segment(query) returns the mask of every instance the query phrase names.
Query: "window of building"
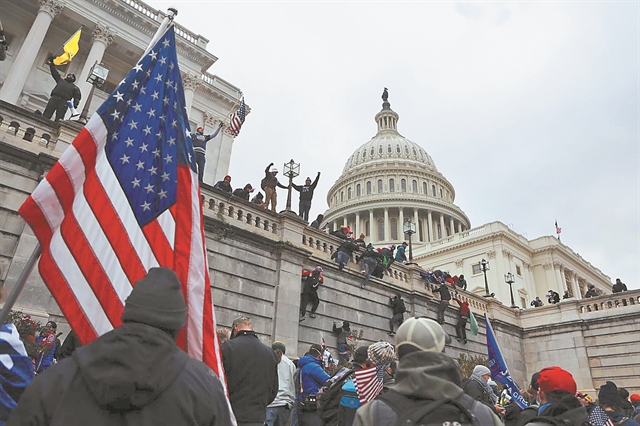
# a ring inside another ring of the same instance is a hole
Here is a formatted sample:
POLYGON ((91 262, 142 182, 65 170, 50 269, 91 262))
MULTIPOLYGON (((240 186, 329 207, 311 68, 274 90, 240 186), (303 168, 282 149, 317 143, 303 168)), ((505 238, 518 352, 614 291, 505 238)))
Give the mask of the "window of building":
POLYGON ((359 197, 361 196, 361 184, 357 184, 356 189, 356 196, 359 197))
POLYGON ((388 146, 388 153, 391 153, 392 152, 392 148, 390 143, 388 146))
POLYGON ((390 234, 391 240, 395 241, 398 240, 398 226, 397 228, 398 223, 397 219, 394 217, 390 219, 390 234))
POLYGON ((432 194, 435 198, 436 194, 436 189, 435 185, 432 185, 432 194))
POLYGON ((382 154, 383 152, 383 148, 381 144, 379 147, 378 153, 379 151, 379 154, 382 154))
POLYGON ((408 155, 409 155, 409 150, 407 146, 405 146, 405 154, 408 155))
POLYGON ((407 190, 406 179, 401 179, 401 190, 402 192, 406 192, 407 190))
POLYGON ((365 148, 362 153, 363 159, 366 158, 367 152, 365 148))
POLYGON ((375 153, 375 148, 373 147, 371 147, 370 155, 373 157, 375 153))
POLYGON ((344 191, 341 191, 340 196, 340 202, 343 202, 344 200, 344 191))
POLYGON ((377 230, 378 236, 377 234, 378 240, 379 241, 383 241, 385 240, 384 231, 384 220, 381 218, 377 220, 377 230))
POLYGON ((518 276, 522 276, 521 269, 522 268, 518 265, 516 265, 516 273, 518 276))
POLYGON ((391 192, 395 192, 395 183, 393 178, 389 180, 389 191, 391 192))
POLYGON ((443 198, 443 190, 441 189, 439 190, 440 194, 440 198, 443 198))
POLYGON ((401 150, 399 145, 400 144, 396 145, 396 151, 399 155, 401 152, 401 150))
POLYGON ((383 191, 383 182, 380 178, 377 182, 378 190, 377 188, 378 193, 382 193, 383 191))
POLYGON ((521 306, 524 310, 525 309, 528 307, 526 301, 527 300, 523 297, 520 297, 521 306))
POLYGON ((413 155, 416 156, 417 156, 417 154, 415 148, 413 148, 412 151, 413 151, 413 155))
POLYGON ((365 234, 366 236, 370 236, 370 222, 371 221, 367 220, 365 222, 365 234))
POLYGON ((371 181, 367 181, 366 186, 366 191, 367 195, 371 195, 372 193, 372 186, 371 181))
POLYGON ((426 195, 428 192, 427 187, 427 183, 425 182, 423 182, 422 189, 422 193, 426 195))
POLYGON ((347 197, 349 201, 352 197, 352 189, 353 188, 349 187, 347 193, 347 197))
POLYGON ((417 193, 418 191, 418 187, 417 182, 418 181, 414 180, 412 182, 412 192, 417 193))
POLYGON ((480 264, 473 264, 472 267, 472 271, 473 275, 482 273, 482 270, 480 264))

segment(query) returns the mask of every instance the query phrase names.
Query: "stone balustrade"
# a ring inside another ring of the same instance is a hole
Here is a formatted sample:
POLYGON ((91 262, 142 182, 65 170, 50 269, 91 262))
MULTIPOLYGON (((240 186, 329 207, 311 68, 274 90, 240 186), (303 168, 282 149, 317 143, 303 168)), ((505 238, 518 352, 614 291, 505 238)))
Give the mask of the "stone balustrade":
POLYGON ((631 291, 623 292, 583 299, 579 301, 578 310, 582 313, 601 311, 609 309, 618 309, 640 304, 640 290, 633 290, 631 291))
POLYGON ((41 147, 52 150, 56 148, 56 142, 60 133, 60 124, 37 115, 24 109, 0 100, 0 135, 9 135, 27 142, 32 143, 41 147))

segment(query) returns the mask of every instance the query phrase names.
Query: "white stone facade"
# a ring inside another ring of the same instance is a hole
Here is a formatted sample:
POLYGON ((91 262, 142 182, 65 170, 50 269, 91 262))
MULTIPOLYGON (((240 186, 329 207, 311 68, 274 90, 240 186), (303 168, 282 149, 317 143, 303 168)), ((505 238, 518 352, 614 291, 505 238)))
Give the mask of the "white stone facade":
MULTIPOLYGON (((158 27, 166 15, 137 0, 3 0, 3 25, 9 44, 6 60, 0 68, 0 99, 31 111, 43 111, 54 83, 45 60, 51 54, 56 54, 66 40, 83 25, 79 52, 70 64, 59 67, 61 73, 75 73, 82 95, 79 110, 83 109, 91 88, 86 80, 93 65, 97 62, 109 69, 108 82, 101 88, 95 90, 88 112, 90 116, 140 58, 158 27)), ((177 47, 192 130, 201 125, 205 127, 205 132, 213 132, 220 121, 224 120, 242 95, 241 90, 218 76, 206 72, 218 59, 206 49, 209 40, 192 32, 176 23, 177 47)), ((211 184, 223 178, 228 172, 234 137, 226 131, 209 143, 204 181, 211 184)))

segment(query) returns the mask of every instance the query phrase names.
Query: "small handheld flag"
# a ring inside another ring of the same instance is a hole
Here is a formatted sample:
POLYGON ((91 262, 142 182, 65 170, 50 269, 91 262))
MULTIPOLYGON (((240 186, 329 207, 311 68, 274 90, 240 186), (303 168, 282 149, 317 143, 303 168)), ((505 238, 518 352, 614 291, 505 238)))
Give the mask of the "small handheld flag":
POLYGON ((56 66, 63 65, 69 63, 78 52, 79 50, 79 42, 81 34, 82 26, 63 44, 62 50, 63 48, 64 53, 53 60, 53 62, 56 66))
POLYGON ((230 125, 227 130, 233 134, 234 136, 238 136, 242 126, 245 120, 246 113, 246 109, 244 99, 243 97, 240 101, 237 111, 231 116, 230 121, 230 125))

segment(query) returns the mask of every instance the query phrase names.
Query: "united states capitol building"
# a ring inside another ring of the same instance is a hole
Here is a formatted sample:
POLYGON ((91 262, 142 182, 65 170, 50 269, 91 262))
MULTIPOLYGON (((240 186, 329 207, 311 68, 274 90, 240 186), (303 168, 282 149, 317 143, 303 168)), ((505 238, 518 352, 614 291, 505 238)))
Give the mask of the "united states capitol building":
MULTIPOLYGON (((435 161, 420 145, 399 134, 399 116, 386 98, 375 120, 377 134, 346 158, 344 169, 328 193, 324 230, 312 229, 293 212, 273 213, 202 184, 206 238, 213 296, 218 324, 227 327, 239 314, 250 315, 263 342, 285 341, 290 355, 303 355, 310 345, 324 338, 335 351, 336 343, 331 331, 333 320, 348 320, 359 334, 361 344, 388 338, 389 294, 401 293, 411 314, 435 317, 438 296, 420 274, 425 270, 440 269, 454 275, 465 274, 469 287, 458 296, 468 301, 480 324, 480 333, 464 345, 453 340, 446 351, 455 357, 465 354, 486 355, 484 315, 490 318, 513 378, 523 387, 532 373, 552 364, 571 370, 581 390, 593 390, 609 379, 633 392, 640 392, 640 343, 636 337, 640 326, 640 289, 611 296, 611 279, 552 235, 529 240, 499 221, 478 226, 455 204, 455 187, 438 171, 435 161), (359 288, 363 276, 354 262, 340 272, 331 257, 341 241, 325 232, 345 224, 377 246, 410 240, 403 230, 409 221, 414 265, 394 263, 385 279, 373 278, 365 290, 359 288), (315 318, 299 323, 301 268, 324 267, 325 284, 319 289, 320 304, 315 318), (529 305, 534 296, 543 297, 549 289, 573 296, 558 304, 532 309, 529 305), (509 272, 515 277, 512 287, 517 308, 511 308, 510 292, 503 276, 509 272), (594 285, 602 295, 594 298, 582 298, 589 285, 594 285), (487 261, 486 281, 495 297, 485 297, 485 274, 479 262, 487 261)), ((75 121, 52 122, 34 112, 43 111, 54 83, 45 61, 82 25, 79 54, 60 72, 74 72, 84 97, 78 109, 83 110, 92 86, 85 81, 95 62, 110 70, 105 85, 95 89, 87 109, 89 116, 136 63, 166 14, 137 0, 3 0, 2 17, 9 48, 0 68, 0 285, 4 294, 12 290, 37 241, 16 211, 83 127, 75 121)), ((191 125, 214 129, 241 96, 241 89, 207 70, 215 68, 216 57, 206 49, 208 40, 180 25, 178 16, 176 26, 178 53, 191 125)), ((68 329, 65 318, 35 270, 31 275, 15 307, 44 322, 50 317, 59 322, 61 331, 68 329)), ((208 148, 205 182, 215 182, 227 173, 233 146, 233 135, 226 133, 208 148)), ((449 308, 444 331, 453 335, 458 310, 449 308)))

